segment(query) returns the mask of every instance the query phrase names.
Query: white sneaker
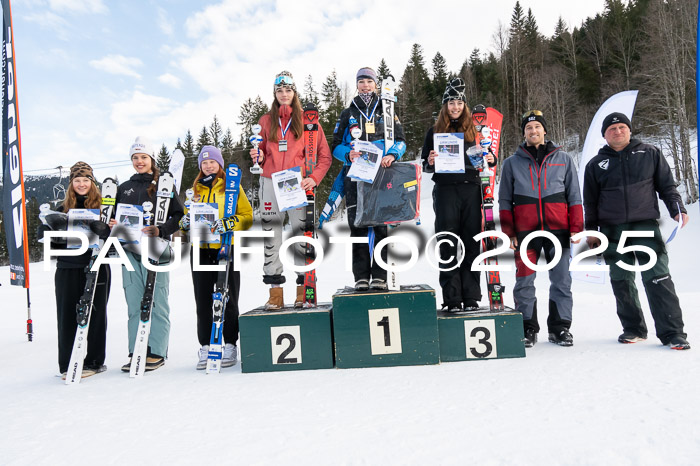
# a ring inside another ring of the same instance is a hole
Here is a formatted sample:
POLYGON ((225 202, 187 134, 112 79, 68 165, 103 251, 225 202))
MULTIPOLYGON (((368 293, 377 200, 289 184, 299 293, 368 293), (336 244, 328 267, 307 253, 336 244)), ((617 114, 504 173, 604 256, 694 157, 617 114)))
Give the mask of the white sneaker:
POLYGON ((229 343, 225 343, 224 351, 221 366, 223 368, 232 366, 236 364, 237 360, 237 346, 229 343))
POLYGON ((209 349, 209 345, 205 345, 200 348, 199 353, 199 360, 196 366, 197 371, 198 370, 203 370, 206 368, 208 356, 209 349))

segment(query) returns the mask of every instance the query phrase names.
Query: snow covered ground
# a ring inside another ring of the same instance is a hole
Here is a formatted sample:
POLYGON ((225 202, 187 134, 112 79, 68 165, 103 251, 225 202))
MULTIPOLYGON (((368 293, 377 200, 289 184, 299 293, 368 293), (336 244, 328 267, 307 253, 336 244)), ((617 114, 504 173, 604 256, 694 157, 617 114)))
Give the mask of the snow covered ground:
MULTIPOLYGON (((545 312, 541 312, 540 342, 521 359, 456 362, 432 366, 242 374, 238 365, 212 377, 194 369, 197 350, 194 304, 189 271, 184 267, 171 274, 171 337, 169 359, 164 367, 135 381, 118 369, 127 359, 126 309, 119 271, 114 272, 109 310, 107 372, 85 380, 76 387, 65 386, 57 374, 53 270, 43 271, 44 263, 31 264, 31 279, 35 342, 28 343, 25 335, 26 297, 24 290, 9 286, 8 268, 0 268, 0 355, 0 451, 2 464, 201 464, 215 460, 243 464, 695 464, 700 455, 700 298, 697 271, 700 218, 697 205, 689 207, 691 222, 669 248, 672 274, 683 306, 686 328, 693 350, 681 352, 662 347, 652 334, 644 344, 620 345, 616 340, 620 330, 610 286, 574 282, 574 346, 566 349, 546 342, 545 312)), ((351 273, 344 271, 344 252, 338 247, 329 253, 318 272, 320 301, 329 301, 335 290, 351 283, 351 273)), ((261 257, 252 257, 243 273, 240 306, 243 311, 262 305, 268 293, 261 281, 261 257)), ((402 283, 426 283, 439 290, 436 272, 426 266, 423 256, 418 266, 400 277, 402 283)), ((429 180, 423 180, 423 231, 431 236, 433 222, 429 180)), ((537 280, 539 302, 547 303, 547 277, 541 272, 537 280)), ((501 274, 507 287, 506 302, 512 306, 513 272, 501 274)), ((286 287, 285 301, 293 300, 293 286, 286 287)), ((673 225, 665 216, 663 230, 667 233, 673 225)), ((653 323, 641 291, 648 324, 653 323)))

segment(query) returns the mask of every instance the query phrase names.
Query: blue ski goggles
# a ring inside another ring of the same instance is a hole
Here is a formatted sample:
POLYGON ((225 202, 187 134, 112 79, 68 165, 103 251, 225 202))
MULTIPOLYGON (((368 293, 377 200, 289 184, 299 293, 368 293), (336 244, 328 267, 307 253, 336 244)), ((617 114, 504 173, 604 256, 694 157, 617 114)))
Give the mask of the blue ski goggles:
POLYGON ((286 85, 290 86, 294 85, 294 81, 291 77, 284 75, 280 76, 278 76, 275 80, 274 84, 275 86, 282 85, 286 85))

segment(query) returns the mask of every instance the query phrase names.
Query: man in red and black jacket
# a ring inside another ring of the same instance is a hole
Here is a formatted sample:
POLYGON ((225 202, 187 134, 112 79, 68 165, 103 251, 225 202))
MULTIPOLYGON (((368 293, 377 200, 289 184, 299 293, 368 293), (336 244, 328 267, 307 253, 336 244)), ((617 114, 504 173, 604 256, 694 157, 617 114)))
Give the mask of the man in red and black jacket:
MULTIPOLYGON (((599 230, 607 237, 609 244, 603 255, 610 268, 611 283, 616 300, 617 312, 623 327, 623 332, 618 338, 619 343, 633 343, 647 339, 647 329, 635 284, 635 272, 620 268, 617 264, 619 260, 629 265, 649 262, 649 255, 639 250, 622 254, 618 252, 619 246, 646 246, 656 253, 657 259, 653 267, 641 273, 651 312, 655 322, 656 334, 663 344, 678 350, 690 349, 683 327, 682 312, 669 271, 666 249, 660 233, 657 221, 660 217, 657 194, 665 204, 672 218, 686 225, 688 217, 668 164, 659 148, 631 138, 631 123, 625 114, 615 112, 605 117, 601 131, 607 143, 586 166, 584 180, 585 221, 587 230, 599 230), (634 237, 620 245, 623 232, 651 232, 652 237, 634 237)), ((588 237, 587 242, 591 248, 601 245, 597 238, 588 237)))
MULTIPOLYGON (((545 140, 546 122, 541 111, 533 110, 523 115, 521 126, 525 139, 513 155, 505 160, 502 167, 499 189, 499 203, 501 230, 511 238, 511 249, 515 249, 516 283, 513 292, 516 310, 522 313, 524 323, 525 347, 531 347, 536 343, 539 330, 535 282, 536 273, 521 261, 520 245, 528 234, 541 230, 551 233, 562 246, 562 257, 550 271, 549 314, 547 321, 550 342, 563 346, 573 346, 573 337, 569 330, 571 325, 573 301, 571 290, 571 278, 568 268, 569 261, 570 237, 583 230, 583 216, 578 179, 574 163, 569 155, 551 142, 545 140)), ((554 244, 549 239, 539 236, 526 244, 527 259, 536 264, 543 249, 546 261, 551 262, 555 253, 554 244)))

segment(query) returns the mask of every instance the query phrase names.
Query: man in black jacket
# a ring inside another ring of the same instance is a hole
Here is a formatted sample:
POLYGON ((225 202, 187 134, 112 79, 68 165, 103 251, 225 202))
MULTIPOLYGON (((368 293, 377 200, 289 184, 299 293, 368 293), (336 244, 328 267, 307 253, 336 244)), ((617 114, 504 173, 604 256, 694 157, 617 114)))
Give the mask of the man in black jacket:
MULTIPOLYGON (((657 258, 653 266, 641 273, 651 312, 655 322, 657 336, 663 344, 678 350, 690 349, 683 327, 682 312, 668 268, 668 258, 658 225, 660 215, 657 194, 666 205, 671 217, 685 225, 688 219, 681 197, 676 189, 671 170, 660 149, 631 138, 631 123, 623 113, 612 113, 603 120, 602 133, 607 143, 586 166, 584 181, 584 197, 585 225, 587 230, 600 230, 610 242, 603 255, 610 268, 611 283, 616 300, 617 312, 623 327, 623 332, 617 340, 621 343, 634 343, 647 339, 647 329, 634 282, 636 274, 615 264, 619 261, 633 267, 636 259, 641 264, 649 263, 650 257, 642 248, 649 248, 656 253, 657 258), (645 232, 647 237, 633 236, 622 244, 620 239, 624 231, 633 235, 645 232), (634 247, 635 252, 620 253, 617 248, 634 247)), ((586 240, 591 248, 600 246, 598 238, 590 237, 586 240)))

